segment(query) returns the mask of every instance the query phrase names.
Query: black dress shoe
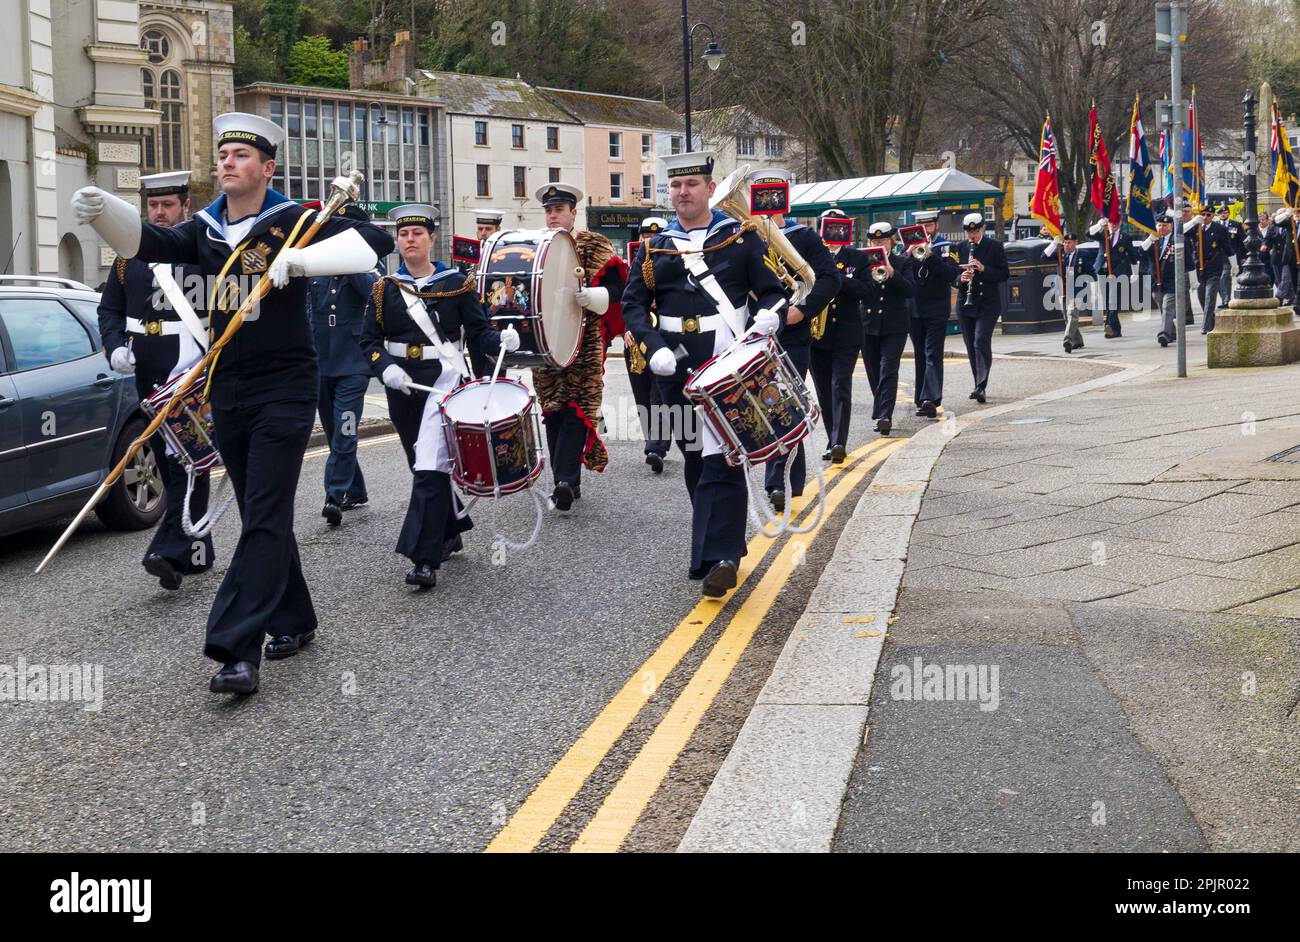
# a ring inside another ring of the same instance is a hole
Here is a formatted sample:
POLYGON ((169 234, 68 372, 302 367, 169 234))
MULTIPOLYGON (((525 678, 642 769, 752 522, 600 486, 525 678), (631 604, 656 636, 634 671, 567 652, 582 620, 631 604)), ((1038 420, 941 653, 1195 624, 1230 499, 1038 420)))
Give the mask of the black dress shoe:
POLYGON ((833 464, 843 464, 847 456, 846 447, 843 445, 834 445, 830 452, 831 460, 833 464))
POLYGON ((981 389, 976 391, 974 397, 978 403, 982 404, 986 403, 986 393, 981 389))
POLYGON ((973 389, 968 398, 976 401, 979 397, 980 393, 980 389, 973 389))
POLYGON ((273 637, 264 647, 264 657, 270 660, 284 659, 296 655, 300 649, 305 647, 311 643, 315 635, 315 630, 311 630, 300 635, 285 635, 273 637))
POLYGON ((347 512, 368 504, 368 496, 364 495, 360 496, 345 495, 344 499, 339 505, 343 512, 347 512))
POLYGON ((875 426, 875 430, 882 435, 887 435, 891 432, 892 425, 891 421, 887 419, 879 419, 875 426))
POLYGON ((327 499, 321 512, 321 516, 326 520, 329 526, 336 527, 340 525, 342 520, 342 508, 338 503, 331 499, 327 499))
POLYGON ((722 560, 714 565, 706 575, 703 581, 702 594, 706 597, 720 597, 737 585, 737 564, 728 560, 722 560))
POLYGON ((785 509, 785 495, 783 490, 774 490, 769 491, 768 496, 773 508, 779 513, 783 513, 785 509))
POLYGON ((575 496, 572 485, 564 481, 556 483, 551 499, 558 511, 565 512, 569 511, 572 507, 575 496))
POLYGON ((1157 340, 1161 347, 1167 347, 1169 343, 1169 337, 1163 332, 1157 335, 1157 340))
POLYGON ((215 693, 231 693, 245 695, 257 692, 259 683, 259 674, 257 666, 248 661, 239 661, 224 666, 210 679, 209 690, 215 693))
POLYGON ((143 568, 151 575, 157 577, 162 588, 172 591, 178 590, 182 583, 182 575, 168 559, 156 553, 150 553, 143 559, 143 568))
POLYGON ((449 561, 454 553, 462 551, 464 547, 461 534, 457 533, 454 537, 444 541, 442 549, 441 562, 449 561))
POLYGON ((650 466, 654 474, 658 475, 663 473, 664 463, 663 457, 657 453, 652 452, 646 454, 645 459, 646 464, 650 466))
POLYGON ((407 573, 405 577, 406 584, 418 587, 420 591, 426 591, 436 586, 436 570, 428 563, 421 563, 407 573))
POLYGON ((937 407, 934 401, 924 400, 917 414, 923 416, 933 418, 937 417, 937 407))

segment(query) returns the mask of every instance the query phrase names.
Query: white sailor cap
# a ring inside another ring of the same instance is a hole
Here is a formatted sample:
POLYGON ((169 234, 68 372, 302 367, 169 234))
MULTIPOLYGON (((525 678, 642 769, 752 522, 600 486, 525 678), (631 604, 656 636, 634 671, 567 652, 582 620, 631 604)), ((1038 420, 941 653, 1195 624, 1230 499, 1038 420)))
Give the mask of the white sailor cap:
POLYGON ((969 229, 982 227, 987 223, 982 212, 970 212, 963 219, 963 229, 969 229))
POLYGON ((487 209, 479 209, 475 211, 475 222, 479 225, 501 225, 504 215, 502 211, 487 209))
POLYGON ((397 230, 405 226, 419 225, 424 227, 432 233, 437 227, 439 222, 439 212, 430 204, 413 203, 398 205, 388 212, 388 219, 394 223, 397 230))
POLYGON ((643 234, 655 234, 667 228, 667 220, 662 217, 652 216, 643 219, 640 224, 640 232, 643 234))
POLYGON ((212 122, 218 148, 227 143, 246 143, 256 147, 271 157, 275 156, 278 148, 285 139, 285 131, 269 119, 257 115, 239 112, 229 112, 217 116, 212 122))
POLYGON ((181 170, 141 176, 139 180, 142 191, 146 197, 179 194, 188 194, 189 190, 191 171, 187 170, 181 170))
POLYGON ((783 183, 789 185, 792 176, 788 170, 776 168, 764 168, 749 172, 746 176, 746 182, 751 186, 765 184, 783 183))
POLYGON ((918 211, 913 214, 914 223, 923 223, 937 220, 940 214, 939 210, 925 210, 918 211))
POLYGON ((869 238, 888 238, 893 236, 894 228, 890 222, 886 221, 878 221, 870 224, 867 233, 869 238))
POLYGON ((820 214, 819 218, 849 218, 845 212, 837 208, 829 208, 820 214))
POLYGON ((535 197, 543 206, 547 206, 567 202, 571 202, 575 207, 582 201, 583 195, 582 189, 572 184, 556 182, 543 185, 535 191, 535 197))
POLYGON ((711 152, 705 151, 699 151, 663 156, 667 177, 671 178, 679 176, 698 175, 712 176, 715 161, 711 152))

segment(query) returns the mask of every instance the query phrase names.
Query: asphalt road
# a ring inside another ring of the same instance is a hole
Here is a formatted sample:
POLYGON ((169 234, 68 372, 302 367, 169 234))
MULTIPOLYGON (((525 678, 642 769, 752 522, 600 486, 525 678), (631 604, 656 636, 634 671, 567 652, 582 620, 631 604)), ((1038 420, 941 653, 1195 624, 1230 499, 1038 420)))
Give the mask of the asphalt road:
MULTIPOLYGON (((481 850, 505 829, 515 840, 493 849, 567 850, 599 812, 612 818, 623 850, 674 848, 804 604, 871 470, 863 471, 802 555, 726 672, 714 678, 698 726, 680 726, 681 748, 663 758, 666 775, 636 771, 645 805, 609 809, 607 798, 665 721, 670 722, 723 629, 754 606, 748 597, 773 553, 719 612, 716 604, 698 629, 699 584, 686 580, 689 513, 677 455, 658 478, 642 462, 640 442, 610 438, 611 468, 602 476, 587 475, 574 515, 549 515, 536 547, 493 563, 490 509, 478 506, 466 553, 444 566, 434 592, 415 595, 401 583, 408 564, 392 551, 408 495, 409 475, 395 438, 370 438, 361 451, 372 500, 333 531, 320 519, 322 455, 309 454, 297 500, 297 536, 321 626, 316 643, 295 659, 263 664, 261 692, 245 700, 211 695, 205 686, 216 666, 200 655, 205 616, 238 532, 234 510, 216 531, 217 569, 167 594, 137 566, 149 534, 110 534, 93 519, 43 576, 30 574, 62 526, 50 526, 0 540, 0 664, 102 664, 105 696, 97 713, 75 703, 0 702, 0 850, 481 850), (644 664, 681 630, 702 632, 663 676, 648 676, 644 664), (615 700, 640 688, 646 702, 618 725, 610 720, 615 700), (576 769, 565 796, 557 800, 553 783, 576 769), (611 737, 604 751, 591 744, 593 728, 611 737)), ((990 404, 1081 381, 1104 369, 1084 361, 996 360, 990 404)), ((517 541, 532 528, 532 502, 517 495, 500 508, 500 529, 517 541)), ((872 442, 869 393, 859 364, 850 449, 872 442)), ((969 373, 964 362, 948 361, 950 404, 964 412, 969 373)), ((621 360, 610 361, 605 414, 628 392, 621 360)), ((906 437, 922 421, 900 406, 895 434, 906 437)), ((813 434, 814 464, 825 444, 820 430, 813 434)), ((755 537, 750 556, 761 556, 766 538, 755 537)))

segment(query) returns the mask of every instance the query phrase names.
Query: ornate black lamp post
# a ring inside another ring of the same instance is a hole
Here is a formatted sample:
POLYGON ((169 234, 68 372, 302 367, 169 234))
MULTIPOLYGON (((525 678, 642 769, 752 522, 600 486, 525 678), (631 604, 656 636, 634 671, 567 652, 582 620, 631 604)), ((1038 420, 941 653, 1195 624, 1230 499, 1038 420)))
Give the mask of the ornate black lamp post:
POLYGON ((1247 92, 1243 99, 1244 111, 1243 122, 1245 134, 1245 161, 1247 172, 1245 176, 1244 212, 1246 258, 1235 280, 1234 299, 1265 299, 1273 297, 1271 283, 1258 253, 1263 241, 1258 225, 1258 204, 1256 162, 1255 96, 1253 90, 1247 92))

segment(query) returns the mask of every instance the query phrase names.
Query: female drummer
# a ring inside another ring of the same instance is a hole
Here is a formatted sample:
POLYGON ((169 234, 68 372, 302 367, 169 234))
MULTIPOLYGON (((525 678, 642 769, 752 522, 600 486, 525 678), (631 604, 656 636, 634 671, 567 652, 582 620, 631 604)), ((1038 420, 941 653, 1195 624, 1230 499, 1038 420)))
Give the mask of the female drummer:
POLYGON ((396 274, 378 280, 367 303, 360 343, 371 369, 386 385, 389 411, 413 473, 411 497, 396 549, 415 565, 404 580, 423 591, 434 587, 439 564, 462 547, 461 533, 473 527, 468 515, 459 517, 450 479, 450 460, 437 404, 467 376, 466 343, 478 356, 491 357, 518 349, 519 336, 512 327, 498 333, 489 326, 476 291, 475 279, 430 258, 433 236, 437 223, 437 210, 426 204, 406 204, 390 210, 389 217, 395 224, 397 247, 403 260, 396 274), (430 387, 435 395, 417 388, 430 387))

